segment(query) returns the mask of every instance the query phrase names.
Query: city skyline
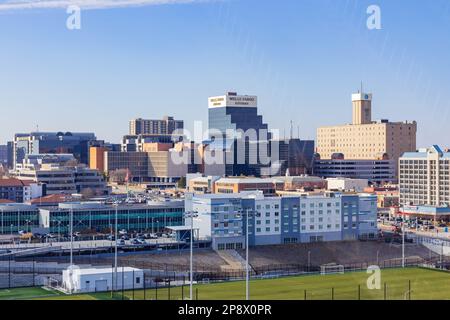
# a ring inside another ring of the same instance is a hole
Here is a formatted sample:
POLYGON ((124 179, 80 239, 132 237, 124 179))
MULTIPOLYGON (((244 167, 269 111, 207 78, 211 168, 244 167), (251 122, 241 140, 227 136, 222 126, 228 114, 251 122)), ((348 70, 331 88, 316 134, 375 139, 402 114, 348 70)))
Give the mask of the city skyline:
POLYGON ((395 121, 418 121, 417 148, 435 144, 448 145, 446 138, 450 95, 445 89, 450 83, 445 55, 449 45, 446 29, 450 22, 449 5, 443 0, 417 5, 402 1, 378 1, 382 15, 382 30, 368 30, 366 25, 368 1, 284 1, 280 4, 271 2, 256 5, 256 1, 192 1, 188 3, 120 8, 108 10, 82 10, 82 29, 71 31, 65 28, 66 12, 59 9, 1 10, 0 31, 6 49, 0 53, 0 63, 7 77, 0 78, 2 113, 0 124, 0 144, 12 140, 14 133, 35 131, 38 125, 40 131, 56 131, 95 132, 98 138, 116 143, 128 132, 128 121, 134 118, 160 118, 168 114, 184 121, 187 129, 192 131, 194 120, 207 121, 207 98, 229 91, 258 96, 258 110, 270 127, 289 134, 290 120, 293 121, 295 137, 299 126, 301 139, 316 139, 316 129, 321 126, 351 123, 351 94, 356 92, 363 80, 365 91, 374 93, 373 118, 395 121), (8 37, 8 30, 15 29, 15 37, 8 37))

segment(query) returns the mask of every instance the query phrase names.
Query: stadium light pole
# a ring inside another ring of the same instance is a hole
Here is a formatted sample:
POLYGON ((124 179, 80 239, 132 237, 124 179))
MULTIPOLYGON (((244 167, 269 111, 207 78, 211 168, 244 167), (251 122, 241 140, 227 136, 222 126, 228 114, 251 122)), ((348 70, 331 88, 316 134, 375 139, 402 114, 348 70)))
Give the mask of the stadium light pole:
POLYGON ((246 219, 246 243, 245 241, 246 249, 246 299, 247 301, 250 299, 249 294, 249 277, 250 279, 249 272, 249 268, 250 270, 249 263, 249 208, 246 208, 246 213, 245 211, 246 219))
POLYGON ((70 248, 70 265, 72 268, 73 264, 73 208, 71 205, 70 212, 70 237, 71 241, 70 248))
POLYGON ((115 273, 114 278, 115 276, 114 283, 117 288, 117 276, 118 258, 118 249, 117 245, 118 227, 118 202, 116 202, 114 203, 115 211, 115 237, 114 235, 115 245, 114 262, 115 269, 114 271, 115 273))
POLYGON ((402 222, 402 268, 405 268, 405 229, 404 222, 402 222))
POLYGON ((192 302, 193 298, 193 246, 194 230, 193 226, 194 222, 194 216, 198 213, 194 211, 190 211, 185 213, 185 217, 190 217, 191 219, 190 241, 190 299, 192 302))
POLYGON ((248 251, 249 243, 249 238, 248 234, 249 230, 248 223, 249 222, 248 215, 248 209, 246 209, 246 299, 248 302, 249 298, 249 249, 248 251))

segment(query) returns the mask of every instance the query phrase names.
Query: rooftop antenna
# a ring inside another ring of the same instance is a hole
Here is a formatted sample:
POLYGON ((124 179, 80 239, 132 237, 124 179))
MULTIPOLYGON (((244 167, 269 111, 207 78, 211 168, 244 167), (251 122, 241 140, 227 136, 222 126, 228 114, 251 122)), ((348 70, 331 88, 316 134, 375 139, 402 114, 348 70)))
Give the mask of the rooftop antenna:
POLYGON ((300 127, 301 126, 297 125, 297 129, 298 139, 300 139, 300 127))
POLYGON ((363 81, 361 81, 361 92, 359 93, 363 94, 363 81))
POLYGON ((36 132, 39 132, 39 126, 40 125, 36 124, 36 132))
POLYGON ((294 121, 290 120, 290 138, 292 141, 293 137, 293 122, 294 121))

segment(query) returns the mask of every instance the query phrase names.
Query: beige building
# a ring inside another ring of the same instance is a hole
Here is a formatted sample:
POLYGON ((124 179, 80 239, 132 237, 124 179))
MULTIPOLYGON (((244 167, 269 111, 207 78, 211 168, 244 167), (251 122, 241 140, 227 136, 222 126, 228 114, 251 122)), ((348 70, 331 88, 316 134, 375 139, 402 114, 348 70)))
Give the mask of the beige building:
POLYGON ((317 129, 317 151, 320 155, 321 159, 331 159, 334 153, 342 153, 346 159, 380 159, 386 156, 397 161, 403 153, 416 150, 416 138, 417 124, 415 121, 411 122, 390 122, 386 120, 372 121, 372 95, 363 93, 352 94, 353 116, 353 120, 351 124, 333 126, 321 127, 317 129))
POLYGON ((442 150, 439 146, 435 145, 427 149, 420 149, 416 152, 409 152, 404 154, 399 161, 400 205, 415 205, 444 206, 446 207, 450 205, 450 153, 446 150, 442 150))

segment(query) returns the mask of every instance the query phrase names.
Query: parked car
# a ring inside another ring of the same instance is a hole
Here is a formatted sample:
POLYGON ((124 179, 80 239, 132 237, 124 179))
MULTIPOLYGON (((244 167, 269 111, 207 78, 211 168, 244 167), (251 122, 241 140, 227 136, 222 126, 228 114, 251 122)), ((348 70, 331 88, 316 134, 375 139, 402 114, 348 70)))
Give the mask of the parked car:
POLYGON ((117 245, 125 245, 125 240, 121 239, 119 240, 117 240, 117 245))
POLYGON ((122 235, 126 235, 127 234, 127 230, 123 229, 119 231, 119 234, 122 235))
POLYGON ((140 244, 140 241, 138 239, 134 238, 133 237, 130 241, 131 244, 135 245, 140 244))

